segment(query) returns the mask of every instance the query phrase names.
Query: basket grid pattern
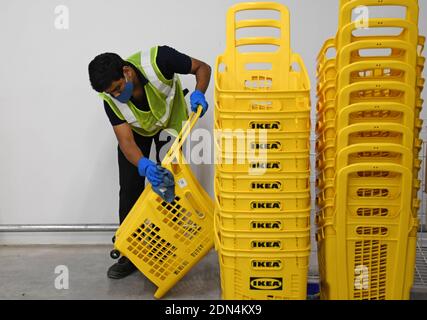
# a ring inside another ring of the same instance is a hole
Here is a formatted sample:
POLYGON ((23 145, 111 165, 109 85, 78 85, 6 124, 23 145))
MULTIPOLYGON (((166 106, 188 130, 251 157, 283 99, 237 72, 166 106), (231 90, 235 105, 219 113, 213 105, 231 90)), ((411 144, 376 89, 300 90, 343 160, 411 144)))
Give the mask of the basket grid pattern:
POLYGON ((177 196, 173 202, 168 203, 159 198, 157 200, 159 204, 156 210, 164 215, 163 222, 175 231, 174 237, 179 240, 183 242, 184 244, 189 245, 194 237, 198 236, 201 231, 202 227, 197 224, 196 222, 191 219, 192 213, 179 204, 181 198, 177 196))
POLYGON ((170 273, 178 275, 188 263, 176 254, 177 247, 172 244, 161 237, 160 233, 161 229, 147 218, 127 239, 129 252, 151 267, 149 271, 150 273, 164 281, 170 273))
MULTIPOLYGON (((364 241, 356 241, 355 245, 354 260, 355 270, 361 270, 356 266, 361 266, 369 270, 369 287, 365 289, 363 285, 363 279, 361 284, 355 286, 353 298, 355 299, 364 299, 362 300, 370 299, 377 300, 385 299, 386 290, 387 268, 386 270, 387 256, 387 244, 383 244, 378 240, 366 240, 364 241)), ((353 278, 357 279, 359 275, 355 273, 353 278)))

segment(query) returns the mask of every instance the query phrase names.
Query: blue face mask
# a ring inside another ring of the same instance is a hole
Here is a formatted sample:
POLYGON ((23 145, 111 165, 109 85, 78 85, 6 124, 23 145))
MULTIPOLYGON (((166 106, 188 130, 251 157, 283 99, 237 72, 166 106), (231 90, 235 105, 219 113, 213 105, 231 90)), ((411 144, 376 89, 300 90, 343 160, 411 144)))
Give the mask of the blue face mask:
POLYGON ((125 87, 121 94, 114 98, 123 103, 127 103, 130 99, 132 95, 133 89, 134 87, 132 82, 127 80, 125 76, 126 82, 125 87))

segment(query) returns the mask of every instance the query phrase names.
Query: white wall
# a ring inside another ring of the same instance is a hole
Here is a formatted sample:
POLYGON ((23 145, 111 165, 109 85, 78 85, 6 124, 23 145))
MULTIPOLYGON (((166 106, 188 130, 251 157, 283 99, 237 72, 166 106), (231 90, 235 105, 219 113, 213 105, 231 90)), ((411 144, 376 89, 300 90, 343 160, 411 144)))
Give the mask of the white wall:
MULTIPOLYGON (((105 51, 115 52, 125 57, 138 50, 158 44, 167 44, 189 55, 205 61, 213 67, 216 58, 225 48, 225 17, 228 6, 240 1, 212 0, 142 0, 103 1, 63 0, 3 0, 0 15, 0 106, 1 110, 0 125, 1 158, 0 173, 0 224, 45 224, 118 223, 118 173, 115 137, 99 99, 88 82, 87 65, 94 56, 105 51), (54 25, 56 16, 54 10, 59 4, 69 7, 70 19, 70 30, 57 30, 54 25)), ((315 89, 315 58, 324 41, 336 33, 338 0, 288 0, 280 2, 289 7, 291 14, 291 45, 294 51, 300 53, 305 61, 315 89)), ((112 237, 110 233, 73 234, 67 233, 23 234, 0 234, 0 243, 51 243, 106 242, 112 237)), ((196 167, 195 172, 205 188, 212 194, 213 165, 196 167)), ((212 130, 212 111, 213 85, 212 81, 207 95, 211 109, 198 125, 212 130)), ((427 35, 427 1, 420 1, 420 31, 427 35)), ((192 89, 195 82, 193 76, 182 76, 185 86, 192 89)), ((313 108, 316 100, 312 91, 313 108)))

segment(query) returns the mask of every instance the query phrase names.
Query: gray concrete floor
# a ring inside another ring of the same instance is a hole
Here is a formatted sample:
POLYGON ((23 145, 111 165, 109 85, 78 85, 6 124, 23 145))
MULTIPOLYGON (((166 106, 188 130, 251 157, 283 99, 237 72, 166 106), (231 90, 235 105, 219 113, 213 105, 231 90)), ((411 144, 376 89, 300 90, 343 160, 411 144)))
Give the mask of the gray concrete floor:
MULTIPOLYGON (((123 279, 117 280, 110 279, 106 276, 107 268, 115 262, 109 255, 112 246, 107 245, 86 245, 83 246, 0 246, 0 299, 130 299, 152 299, 156 288, 143 274, 138 271, 123 279), (60 265, 65 265, 69 272, 69 289, 55 289, 55 280, 60 274, 55 272, 55 268, 60 265)), ((210 299, 215 300, 220 298, 220 285, 216 254, 213 250, 197 265, 173 288, 169 292, 163 299, 210 299)))
MULTIPOLYGON (((0 246, 0 295, 0 299, 152 299, 156 288, 142 273, 136 272, 126 278, 118 280, 109 279, 106 275, 107 268, 115 262, 109 255, 112 245, 76 245, 70 246, 48 245, 35 245, 33 246, 0 246), (55 289, 55 280, 60 274, 55 272, 55 268, 61 265, 67 266, 69 273, 69 289, 55 289)), ((212 250, 182 280, 175 285, 163 299, 193 299, 216 300, 220 299, 220 277, 216 251, 212 250)), ((316 274, 318 270, 311 270, 309 274, 316 274)), ((314 254, 311 260, 316 263, 314 254)), ((313 268, 318 268, 315 263, 313 268)))
MULTIPOLYGON (((53 245, 36 245, 32 246, 0 246, 0 300, 21 299, 82 299, 86 300, 99 299, 113 300, 118 299, 154 299, 153 295, 157 288, 143 274, 138 271, 123 279, 117 280, 109 279, 106 275, 107 268, 115 262, 109 255, 112 245, 69 245, 65 246, 53 245), (56 289, 55 280, 60 274, 55 272, 56 266, 66 266, 69 272, 69 289, 56 289)), ((179 282, 175 285, 163 299, 168 300, 220 300, 220 277, 216 251, 212 250, 179 282)), ((309 272, 309 280, 317 280, 317 266, 316 251, 311 254, 311 264, 309 272)), ((427 299, 426 290, 413 290, 412 299, 427 299)))

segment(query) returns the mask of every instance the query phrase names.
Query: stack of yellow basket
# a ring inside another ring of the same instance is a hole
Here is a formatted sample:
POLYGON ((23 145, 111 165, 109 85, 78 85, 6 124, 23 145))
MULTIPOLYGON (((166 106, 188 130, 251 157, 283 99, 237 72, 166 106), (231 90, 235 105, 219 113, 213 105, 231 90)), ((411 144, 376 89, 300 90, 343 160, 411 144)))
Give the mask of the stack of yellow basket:
POLYGON ((421 146, 419 135, 422 124, 420 113, 422 105, 421 94, 424 82, 421 76, 425 59, 421 57, 425 39, 418 34, 418 3, 414 0, 341 0, 339 15, 339 29, 335 38, 327 40, 318 57, 317 79, 318 83, 316 162, 317 175, 316 214, 319 267, 321 279, 321 298, 326 299, 408 299, 413 279, 415 259, 419 201, 417 195, 420 185, 418 174, 420 167, 418 156, 421 146), (406 14, 401 18, 369 16, 366 20, 352 20, 355 10, 359 13, 386 12, 389 6, 401 6, 406 14), (327 57, 334 49, 335 57, 327 57))
POLYGON ((227 299, 305 299, 310 249, 310 188, 309 184, 310 86, 305 67, 299 55, 291 53, 289 46, 289 14, 287 8, 275 2, 254 2, 235 5, 227 13, 227 45, 225 53, 217 58, 215 76, 215 136, 217 163, 215 169, 215 197, 216 201, 215 224, 216 245, 221 271, 222 298, 227 299), (249 37, 246 31, 259 31, 265 28, 276 30, 272 36, 249 37), (254 17, 260 10, 264 18, 254 17), (261 51, 271 46, 275 51, 261 51), (273 17, 265 17, 267 13, 272 13, 273 17))

